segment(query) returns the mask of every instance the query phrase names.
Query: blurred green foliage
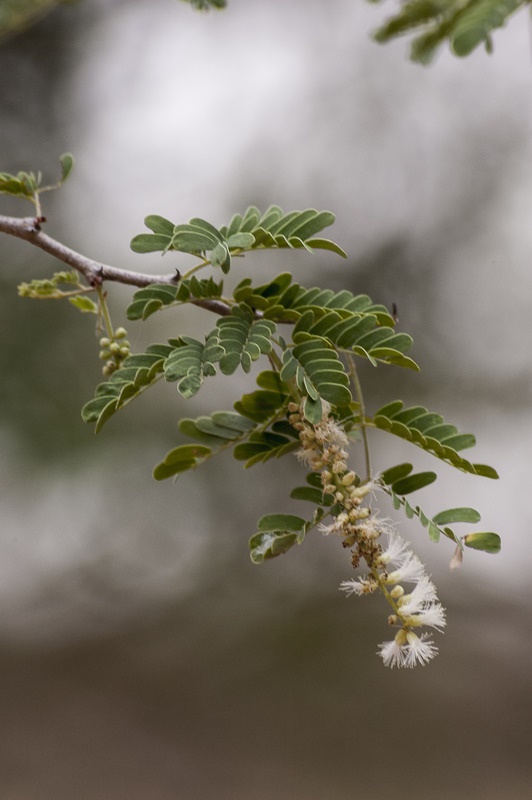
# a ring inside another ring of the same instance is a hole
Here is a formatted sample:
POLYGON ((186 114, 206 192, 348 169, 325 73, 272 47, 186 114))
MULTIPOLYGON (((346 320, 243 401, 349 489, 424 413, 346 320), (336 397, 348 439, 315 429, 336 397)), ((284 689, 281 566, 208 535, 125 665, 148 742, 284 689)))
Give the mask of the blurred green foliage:
POLYGON ((74 3, 78 0, 0 0, 0 41, 3 39, 20 32, 39 20, 44 16, 56 8, 61 5, 74 3))

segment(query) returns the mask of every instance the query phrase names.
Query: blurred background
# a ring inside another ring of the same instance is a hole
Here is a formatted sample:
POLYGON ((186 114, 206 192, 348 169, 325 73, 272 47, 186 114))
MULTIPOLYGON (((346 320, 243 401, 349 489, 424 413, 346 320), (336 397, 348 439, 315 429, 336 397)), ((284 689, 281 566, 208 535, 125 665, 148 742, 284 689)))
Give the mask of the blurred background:
MULTIPOLYGON (((405 40, 380 47, 369 36, 389 9, 353 0, 229 0, 228 10, 201 15, 177 0, 81 0, 55 9, 0 43, 0 170, 41 169, 53 180, 61 152, 74 152, 76 169, 63 191, 45 196, 46 232, 101 262, 156 274, 189 263, 174 256, 135 256, 128 247, 149 213, 161 214, 179 223, 199 215, 220 226, 248 205, 330 209, 338 216, 330 235, 350 253, 347 263, 331 254, 256 254, 234 270, 233 282, 247 269, 262 280, 290 268, 301 283, 347 288, 399 309, 399 329, 413 334, 420 375, 385 366, 362 372, 370 412, 392 398, 426 405, 478 439, 472 460, 495 465, 502 479, 494 482, 461 474, 380 433, 371 439, 377 469, 409 459, 419 468, 437 468, 440 479, 416 498, 428 513, 468 504, 482 511, 481 528, 503 535, 503 551, 496 556, 468 551, 462 569, 450 573, 451 543, 430 544, 423 528, 397 516, 400 531, 426 562, 449 614, 439 656, 430 666, 410 671, 386 670, 374 651, 387 638, 386 611, 378 597, 347 599, 336 587, 351 575, 347 557, 334 541, 314 534, 284 557, 257 568, 250 563, 247 541, 262 513, 302 510, 285 496, 296 463, 269 463, 246 473, 228 456, 172 482, 153 482, 150 469, 181 440, 177 420, 233 405, 236 394, 232 381, 214 380, 189 404, 170 385, 158 386, 111 420, 96 438, 78 412, 101 378, 94 321, 65 304, 19 299, 16 285, 62 268, 48 256, 6 236, 0 240, 1 365, 0 630, 0 797, 4 800, 345 800, 356 798, 519 800, 530 797, 532 550, 526 485, 532 464, 530 292, 532 247, 532 81, 530 19, 521 13, 496 37, 493 57, 480 50, 463 62, 443 52, 430 69, 409 63, 405 40)), ((183 332, 198 336, 213 321, 206 315, 165 313, 127 326, 134 351, 183 332)), ((120 325, 132 290, 110 286, 113 320, 120 325)), ((23 202, 0 197, 0 213, 30 215, 23 202)))

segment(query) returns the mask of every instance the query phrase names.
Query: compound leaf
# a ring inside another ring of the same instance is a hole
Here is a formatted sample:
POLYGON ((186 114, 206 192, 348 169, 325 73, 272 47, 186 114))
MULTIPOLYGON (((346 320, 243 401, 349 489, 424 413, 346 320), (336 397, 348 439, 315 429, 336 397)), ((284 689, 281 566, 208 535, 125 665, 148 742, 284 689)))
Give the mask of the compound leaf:
POLYGON ((349 385, 349 380, 335 349, 324 339, 313 337, 296 344, 292 350, 286 349, 283 355, 283 367, 280 374, 281 379, 286 383, 294 379, 299 389, 306 397, 304 405, 304 414, 311 423, 316 424, 322 418, 322 399, 336 406, 347 406, 352 400, 349 385))
POLYGON ((81 412, 83 421, 96 423, 95 432, 99 432, 104 424, 114 413, 147 388, 163 375, 165 361, 167 357, 173 350, 172 346, 155 344, 149 346, 144 354, 134 354, 127 357, 120 368, 105 382, 98 385, 95 398, 84 405, 81 412))
POLYGON ((419 406, 405 409, 402 401, 395 401, 384 406, 376 412, 373 418, 373 423, 376 427, 389 432, 418 446, 440 459, 465 472, 492 478, 498 478, 496 471, 487 465, 472 463, 458 454, 458 450, 475 445, 475 437, 471 434, 459 434, 455 427, 444 423, 441 415, 428 412, 426 408, 419 406))
POLYGON ((225 352, 218 342, 218 333, 216 329, 208 335, 204 344, 193 338, 184 336, 175 341, 176 345, 166 360, 164 367, 166 381, 177 381, 177 388, 182 397, 189 398, 198 392, 202 385, 205 377, 216 374, 215 364, 223 356, 225 352))
POLYGON ((233 308, 230 316, 219 319, 217 323, 220 344, 226 353, 220 358, 220 369, 223 374, 231 374, 241 365, 244 372, 249 373, 253 361, 257 360, 261 354, 268 354, 272 348, 271 337, 277 327, 272 321, 263 319, 256 320, 248 306, 242 305, 233 308))
POLYGON ((387 20, 374 34, 375 39, 382 43, 417 28, 422 28, 424 32, 412 41, 411 54, 412 60, 425 64, 429 63, 437 50, 445 41, 449 42, 452 51, 458 56, 465 56, 471 53, 479 44, 484 43, 488 52, 491 52, 491 34, 495 29, 504 25, 510 15, 526 4, 527 0, 469 0, 465 3, 460 0, 408 0, 402 4, 398 13, 387 20))

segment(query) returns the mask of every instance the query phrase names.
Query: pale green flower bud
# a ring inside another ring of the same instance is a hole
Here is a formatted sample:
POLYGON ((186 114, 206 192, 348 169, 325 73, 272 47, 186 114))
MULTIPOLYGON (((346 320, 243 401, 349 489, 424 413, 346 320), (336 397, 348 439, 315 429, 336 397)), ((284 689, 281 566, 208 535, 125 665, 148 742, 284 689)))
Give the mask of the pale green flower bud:
POLYGON ((344 475, 341 481, 342 485, 346 487, 351 486, 356 479, 356 474, 354 471, 350 471, 344 475))

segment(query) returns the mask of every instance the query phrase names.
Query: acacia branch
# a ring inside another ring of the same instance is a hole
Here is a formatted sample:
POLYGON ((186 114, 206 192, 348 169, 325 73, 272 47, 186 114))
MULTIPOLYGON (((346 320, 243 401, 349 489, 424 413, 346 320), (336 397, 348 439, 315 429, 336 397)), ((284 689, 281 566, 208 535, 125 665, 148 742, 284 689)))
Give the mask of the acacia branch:
POLYGON ((29 217, 25 218, 8 217, 0 215, 0 231, 27 241, 43 250, 74 269, 84 276, 91 286, 101 285, 104 280, 112 281, 139 287, 145 287, 153 283, 176 284, 180 277, 178 272, 168 275, 154 276, 117 268, 97 262, 71 249, 44 233, 41 229, 39 219, 29 217))
MULTIPOLYGON (((20 218, 0 215, 0 232, 10 235, 28 242, 38 247, 83 275, 92 287, 100 286, 104 281, 111 281, 142 288, 155 283, 160 284, 176 285, 181 277, 179 271, 162 275, 151 275, 118 268, 95 261, 75 251, 44 233, 41 229, 41 223, 45 219, 32 217, 20 218)), ((196 305, 224 316, 230 314, 230 307, 221 300, 199 299, 189 301, 196 305)))

